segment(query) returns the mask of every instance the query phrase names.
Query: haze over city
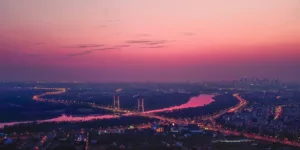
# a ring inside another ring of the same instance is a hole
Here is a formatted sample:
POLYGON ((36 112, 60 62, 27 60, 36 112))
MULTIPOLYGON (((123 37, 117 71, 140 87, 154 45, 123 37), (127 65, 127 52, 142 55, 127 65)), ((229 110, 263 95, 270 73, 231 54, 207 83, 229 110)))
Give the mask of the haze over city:
POLYGON ((195 0, 184 1, 180 0, 128 0, 124 1, 118 0, 80 1, 81 0, 22 1, 0 0, 0 70, 0 80, 18 81, 35 80, 64 81, 117 82, 141 82, 145 81, 168 82, 202 81, 221 80, 231 80, 246 76, 266 77, 286 81, 295 81, 299 82, 300 70, 300 0, 290 0, 286 1, 278 0, 232 0, 228 1, 218 0, 209 1, 195 0))

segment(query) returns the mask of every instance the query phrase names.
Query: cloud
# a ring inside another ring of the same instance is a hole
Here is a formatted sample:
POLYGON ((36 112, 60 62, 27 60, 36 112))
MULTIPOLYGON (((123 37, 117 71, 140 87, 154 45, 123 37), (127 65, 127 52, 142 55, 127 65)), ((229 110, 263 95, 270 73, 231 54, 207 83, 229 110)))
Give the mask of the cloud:
POLYGON ((92 51, 101 51, 110 50, 114 50, 118 48, 115 47, 109 47, 105 48, 95 49, 92 51))
POLYGON ((135 44, 142 44, 154 42, 150 40, 129 40, 127 41, 126 42, 126 43, 135 44))
POLYGON ((146 44, 150 45, 154 45, 163 44, 170 41, 164 40, 160 40, 158 41, 154 41, 146 44))
POLYGON ((118 45, 114 46, 114 48, 121 48, 130 47, 130 45, 118 45))
POLYGON ((143 48, 154 48, 152 49, 157 48, 163 48, 167 46, 151 46, 149 47, 140 47, 143 48))
POLYGON ((88 50, 81 52, 68 54, 67 56, 71 57, 75 56, 79 56, 88 54, 98 51, 114 50, 115 50, 119 49, 115 47, 108 47, 106 48, 102 48, 96 49, 88 50))
POLYGON ((193 32, 185 32, 183 33, 182 34, 182 35, 189 36, 195 35, 195 33, 193 32))
MULTIPOLYGON (((174 42, 175 40, 139 40, 129 40, 125 42, 128 44, 118 45, 117 45, 110 47, 97 48, 89 50, 88 50, 81 52, 68 54, 67 56, 71 57, 73 56, 77 56, 84 55, 98 51, 114 50, 118 50, 124 48, 132 46, 129 44, 136 44, 145 46, 140 48, 162 48, 166 46, 162 45, 163 44, 169 42, 174 42)), ((101 47, 105 45, 89 44, 80 44, 82 45, 70 46, 73 48, 86 48, 101 47)), ((69 45, 68 47, 70 47, 69 45)))
POLYGON ((94 51, 91 50, 87 50, 87 51, 76 53, 69 54, 67 55, 71 57, 74 56, 85 55, 90 53, 94 51))
POLYGON ((78 44, 80 45, 69 46, 65 46, 65 48, 88 48, 101 47, 105 45, 97 44, 78 44))
POLYGON ((175 40, 172 41, 168 40, 128 40, 130 41, 126 41, 126 43, 135 44, 151 45, 155 45, 164 44, 170 42, 174 42, 175 40))

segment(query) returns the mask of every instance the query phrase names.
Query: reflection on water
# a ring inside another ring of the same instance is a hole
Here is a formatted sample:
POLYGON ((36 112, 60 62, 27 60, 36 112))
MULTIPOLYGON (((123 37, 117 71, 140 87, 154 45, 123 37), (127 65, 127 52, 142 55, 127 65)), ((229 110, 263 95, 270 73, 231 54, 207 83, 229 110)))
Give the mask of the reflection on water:
POLYGON ((147 111, 144 113, 153 113, 166 111, 170 111, 180 109, 192 108, 202 106, 209 104, 214 101, 213 99, 213 95, 200 95, 196 97, 192 97, 187 103, 177 106, 175 106, 167 108, 160 109, 147 111))
MULTIPOLYGON (((143 113, 153 113, 166 111, 170 111, 178 109, 182 109, 189 108, 197 107, 206 105, 214 101, 213 99, 213 95, 200 95, 196 97, 192 97, 187 103, 177 106, 175 106, 167 108, 160 109, 147 111, 143 113)), ((70 116, 62 115, 62 116, 55 118, 43 120, 40 120, 36 121, 37 123, 54 122, 73 122, 88 121, 93 120, 110 119, 114 118, 117 116, 109 115, 99 115, 79 116, 70 116)), ((0 123, 0 128, 2 128, 6 125, 10 126, 12 125, 24 123, 29 123, 33 121, 23 121, 21 122, 14 122, 4 123, 0 123)), ((128 114, 125 116, 134 115, 132 114, 128 114)))

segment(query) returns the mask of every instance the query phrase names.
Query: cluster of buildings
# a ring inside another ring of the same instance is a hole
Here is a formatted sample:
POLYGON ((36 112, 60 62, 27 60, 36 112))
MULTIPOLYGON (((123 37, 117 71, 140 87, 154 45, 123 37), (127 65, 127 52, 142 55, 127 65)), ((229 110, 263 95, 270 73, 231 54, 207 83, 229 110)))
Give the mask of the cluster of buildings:
POLYGON ((158 89, 157 92, 162 92, 166 94, 171 93, 179 93, 184 94, 188 94, 191 92, 184 90, 186 89, 158 89))
POLYGON ((248 95, 249 104, 244 109, 234 113, 229 113, 224 115, 217 121, 223 126, 231 129, 235 129, 249 133, 253 133, 263 135, 300 142, 300 104, 297 100, 289 99, 283 99, 278 97, 282 97, 271 93, 261 97, 261 95, 252 96, 256 94, 248 95))
POLYGON ((135 132, 142 132, 146 131, 146 132, 150 131, 152 133, 157 134, 176 133, 187 133, 191 134, 198 133, 205 134, 205 131, 200 128, 197 124, 180 124, 170 123, 172 124, 167 123, 163 123, 159 122, 160 123, 156 123, 150 124, 152 125, 147 124, 144 126, 135 127, 134 125, 129 125, 131 126, 121 128, 119 127, 114 127, 102 129, 103 128, 98 129, 97 134, 101 135, 110 134, 123 134, 135 132))
POLYGON ((154 123, 151 128, 152 128, 153 131, 157 133, 188 133, 192 134, 195 133, 199 133, 204 134, 205 132, 204 130, 200 129, 200 127, 196 124, 180 125, 174 123, 170 124, 162 124, 154 123))
POLYGON ((0 133, 0 146, 3 145, 7 145, 12 144, 13 141, 12 138, 8 137, 8 135, 3 133, 0 133))
MULTIPOLYGON (((15 146, 14 148, 25 149, 53 149, 57 147, 69 145, 78 149, 84 149, 88 146, 89 147, 96 147, 102 144, 107 146, 106 140, 114 141, 116 136, 126 137, 129 136, 133 136, 133 138, 137 138, 133 135, 141 136, 139 135, 148 136, 158 136, 175 135, 180 139, 184 139, 189 138, 196 134, 199 135, 205 135, 205 132, 199 128, 197 124, 190 124, 184 125, 162 123, 158 123, 148 124, 138 126, 130 125, 131 126, 105 128, 93 129, 69 130, 58 129, 47 133, 35 133, 19 134, 15 134, 13 138, 7 138, 7 135, 1 134, 0 133, 2 144, 11 144, 15 146)), ((114 142, 108 144, 113 147, 116 146, 119 148, 129 143, 121 143, 113 144, 114 142)), ((165 141, 165 143, 158 143, 164 146, 169 146, 170 142, 165 141)), ((178 140, 175 144, 177 146, 183 146, 178 140)))
POLYGON ((245 78, 241 78, 233 81, 234 84, 237 85, 256 85, 260 86, 265 85, 283 85, 283 83, 278 79, 272 79, 264 78, 254 77, 248 78, 250 77, 243 77, 245 78))

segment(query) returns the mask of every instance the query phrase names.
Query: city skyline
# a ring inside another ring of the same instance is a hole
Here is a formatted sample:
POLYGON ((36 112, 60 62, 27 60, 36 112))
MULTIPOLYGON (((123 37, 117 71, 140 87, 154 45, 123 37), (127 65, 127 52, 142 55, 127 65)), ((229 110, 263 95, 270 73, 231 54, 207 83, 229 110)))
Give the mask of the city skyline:
POLYGON ((219 0, 209 2, 196 0, 192 0, 188 2, 171 0, 159 1, 140 1, 136 0, 120 1, 116 0, 106 1, 60 1, 56 0, 43 2, 35 0, 29 2, 2 0, 0 4, 0 66, 1 72, 0 76, 1 80, 18 81, 36 80, 59 81, 117 82, 142 82, 146 81, 165 82, 205 81, 218 80, 233 80, 245 76, 251 76, 265 77, 287 81, 300 81, 300 4, 298 0, 292 0, 285 2, 278 0, 253 1, 233 0, 229 3, 219 0))

